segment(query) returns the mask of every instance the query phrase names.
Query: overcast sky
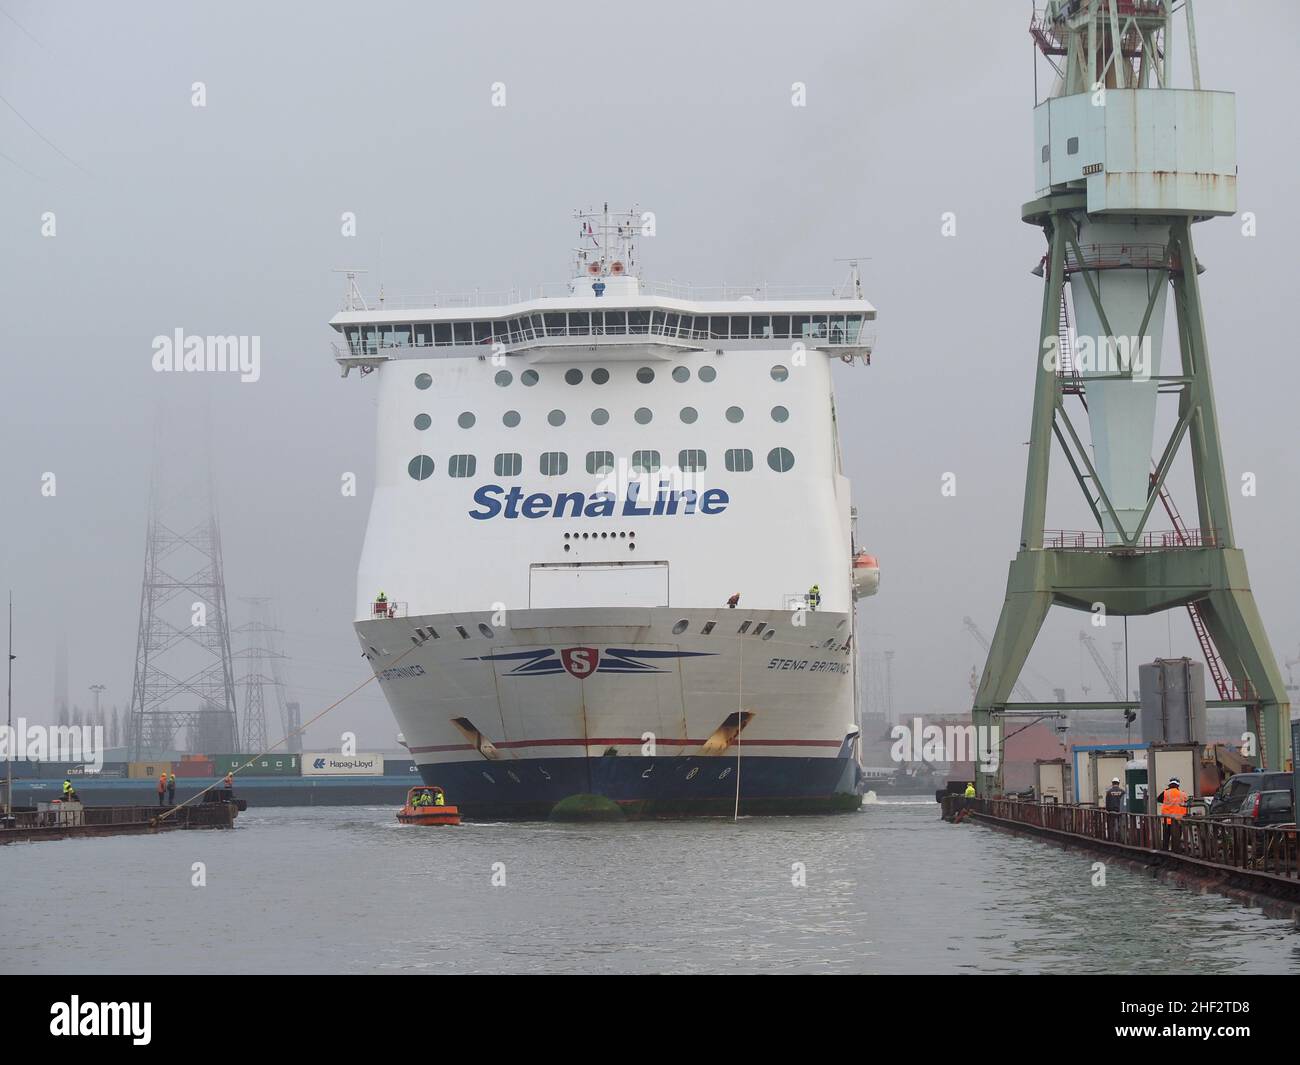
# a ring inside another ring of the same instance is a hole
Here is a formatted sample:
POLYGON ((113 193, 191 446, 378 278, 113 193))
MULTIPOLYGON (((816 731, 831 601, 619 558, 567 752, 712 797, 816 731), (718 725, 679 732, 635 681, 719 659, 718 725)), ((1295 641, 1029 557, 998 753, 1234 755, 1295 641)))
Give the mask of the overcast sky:
MULTIPOLYGON (((0 391, 0 579, 16 596, 15 713, 49 719, 58 633, 67 633, 72 699, 90 705, 89 684, 107 685, 106 704, 128 704, 135 652, 153 424, 161 405, 173 411, 168 454, 197 477, 211 460, 218 480, 232 625, 247 620, 238 596, 275 595, 293 689, 307 718, 368 675, 349 624, 373 466, 374 381, 339 380, 326 324, 343 294, 339 267, 363 267, 392 294, 565 280, 575 207, 602 202, 656 211, 659 234, 641 247, 645 276, 707 283, 839 283, 842 257, 864 255, 865 292, 880 312, 873 366, 836 369, 844 453, 860 513, 860 539, 881 558, 881 592, 861 609, 872 650, 893 649, 896 709, 957 712, 970 707, 969 672, 984 656, 961 622, 967 614, 992 634, 1018 538, 1041 284, 1029 271, 1043 251, 1041 233, 1018 219, 1033 190, 1033 60, 1025 2, 655 3, 44 3, 2 0, 0 12, 0 284, 5 365, 0 391), (260 335, 262 379, 153 373, 151 339, 180 327, 188 333, 260 335), (358 496, 340 495, 341 474, 357 472, 358 496), (791 106, 793 82, 806 83, 807 107, 791 106), (492 83, 505 83, 506 107, 491 107, 492 83), (339 232, 346 211, 358 218, 354 239, 339 232), (940 235, 946 211, 957 214, 956 236, 940 235), (946 472, 957 474, 956 497, 940 495, 946 472), (193 83, 205 83, 206 107, 192 106, 193 83), (42 235, 44 213, 54 212, 55 236, 42 235), (58 494, 41 494, 50 471, 58 494)), ((1297 503, 1295 305, 1297 134, 1283 81, 1300 29, 1295 3, 1249 0, 1197 5, 1203 86, 1237 93, 1240 209, 1256 213, 1258 236, 1243 237, 1239 220, 1208 221, 1196 230, 1229 485, 1254 472, 1259 494, 1235 500, 1235 528, 1279 659, 1297 654, 1297 503)), ((1101 684, 1077 645, 1085 615, 1054 610, 1024 678, 1039 697, 1101 684)), ((349 726, 366 747, 391 747, 395 728, 374 685, 309 733, 307 747, 333 745, 349 726)), ((1185 614, 1132 621, 1130 659, 1196 651, 1185 614)), ((1049 527, 1087 528, 1086 510, 1058 454, 1049 527)), ((1172 484, 1185 516, 1195 511, 1183 463, 1172 484)))

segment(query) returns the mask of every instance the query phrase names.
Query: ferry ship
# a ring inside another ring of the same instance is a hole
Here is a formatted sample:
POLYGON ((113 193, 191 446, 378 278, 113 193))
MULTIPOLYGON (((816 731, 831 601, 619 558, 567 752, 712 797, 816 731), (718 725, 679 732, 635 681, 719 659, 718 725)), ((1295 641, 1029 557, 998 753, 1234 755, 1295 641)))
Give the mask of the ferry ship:
POLYGON ((879 567, 855 542, 855 513, 840 453, 832 367, 870 364, 874 309, 863 297, 855 263, 845 289, 697 291, 641 279, 636 247, 650 216, 606 208, 576 214, 579 239, 570 280, 553 290, 366 302, 352 273, 343 309, 332 318, 337 363, 378 388, 377 470, 357 582, 355 629, 425 783, 442 787, 467 818, 544 818, 566 799, 590 796, 630 817, 824 812, 858 808, 861 794, 854 601, 877 590, 879 567))

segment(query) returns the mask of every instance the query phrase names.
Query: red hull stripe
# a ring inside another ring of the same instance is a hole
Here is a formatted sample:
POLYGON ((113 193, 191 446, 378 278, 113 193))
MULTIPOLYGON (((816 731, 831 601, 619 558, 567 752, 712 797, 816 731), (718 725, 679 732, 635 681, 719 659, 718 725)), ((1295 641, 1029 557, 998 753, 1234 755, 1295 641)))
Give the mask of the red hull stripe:
MULTIPOLYGON (((564 738, 492 742, 497 749, 513 749, 564 746, 578 747, 601 746, 641 746, 645 742, 640 737, 607 738, 594 737, 586 739, 576 738, 564 738)), ((840 748, 843 740, 793 739, 763 739, 741 740, 740 748, 761 746, 778 747, 805 747, 840 748)), ((466 743, 457 744, 408 747, 411 753, 433 753, 476 749, 474 745, 466 743)), ((706 741, 698 739, 675 739, 665 738, 655 740, 657 746, 673 747, 701 746, 706 741)))

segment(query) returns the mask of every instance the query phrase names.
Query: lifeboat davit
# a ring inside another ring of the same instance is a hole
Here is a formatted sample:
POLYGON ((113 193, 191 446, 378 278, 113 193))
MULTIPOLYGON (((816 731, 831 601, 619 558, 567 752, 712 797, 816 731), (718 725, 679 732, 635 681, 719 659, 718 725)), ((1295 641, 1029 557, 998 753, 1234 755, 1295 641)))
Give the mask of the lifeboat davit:
POLYGON ((461 821, 457 806, 445 805, 445 794, 442 788, 437 786, 412 787, 408 792, 406 803, 396 816, 402 824, 432 825, 459 825, 461 821), (439 799, 443 799, 443 804, 438 804, 439 799))
POLYGON ((879 586, 880 575, 878 561, 876 557, 864 551, 859 551, 852 559, 852 576, 853 590, 855 599, 876 594, 879 586))

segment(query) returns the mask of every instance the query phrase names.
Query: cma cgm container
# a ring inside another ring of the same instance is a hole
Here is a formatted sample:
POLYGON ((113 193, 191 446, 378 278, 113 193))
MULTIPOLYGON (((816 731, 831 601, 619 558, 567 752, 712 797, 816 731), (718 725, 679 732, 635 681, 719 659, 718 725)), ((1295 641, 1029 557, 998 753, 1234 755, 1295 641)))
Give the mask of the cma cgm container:
POLYGON ((214 776, 222 777, 229 772, 235 772, 241 776, 301 776, 301 756, 297 754, 265 754, 255 759, 248 755, 231 754, 225 755, 213 755, 214 776), (240 768, 251 762, 246 768, 240 768))

